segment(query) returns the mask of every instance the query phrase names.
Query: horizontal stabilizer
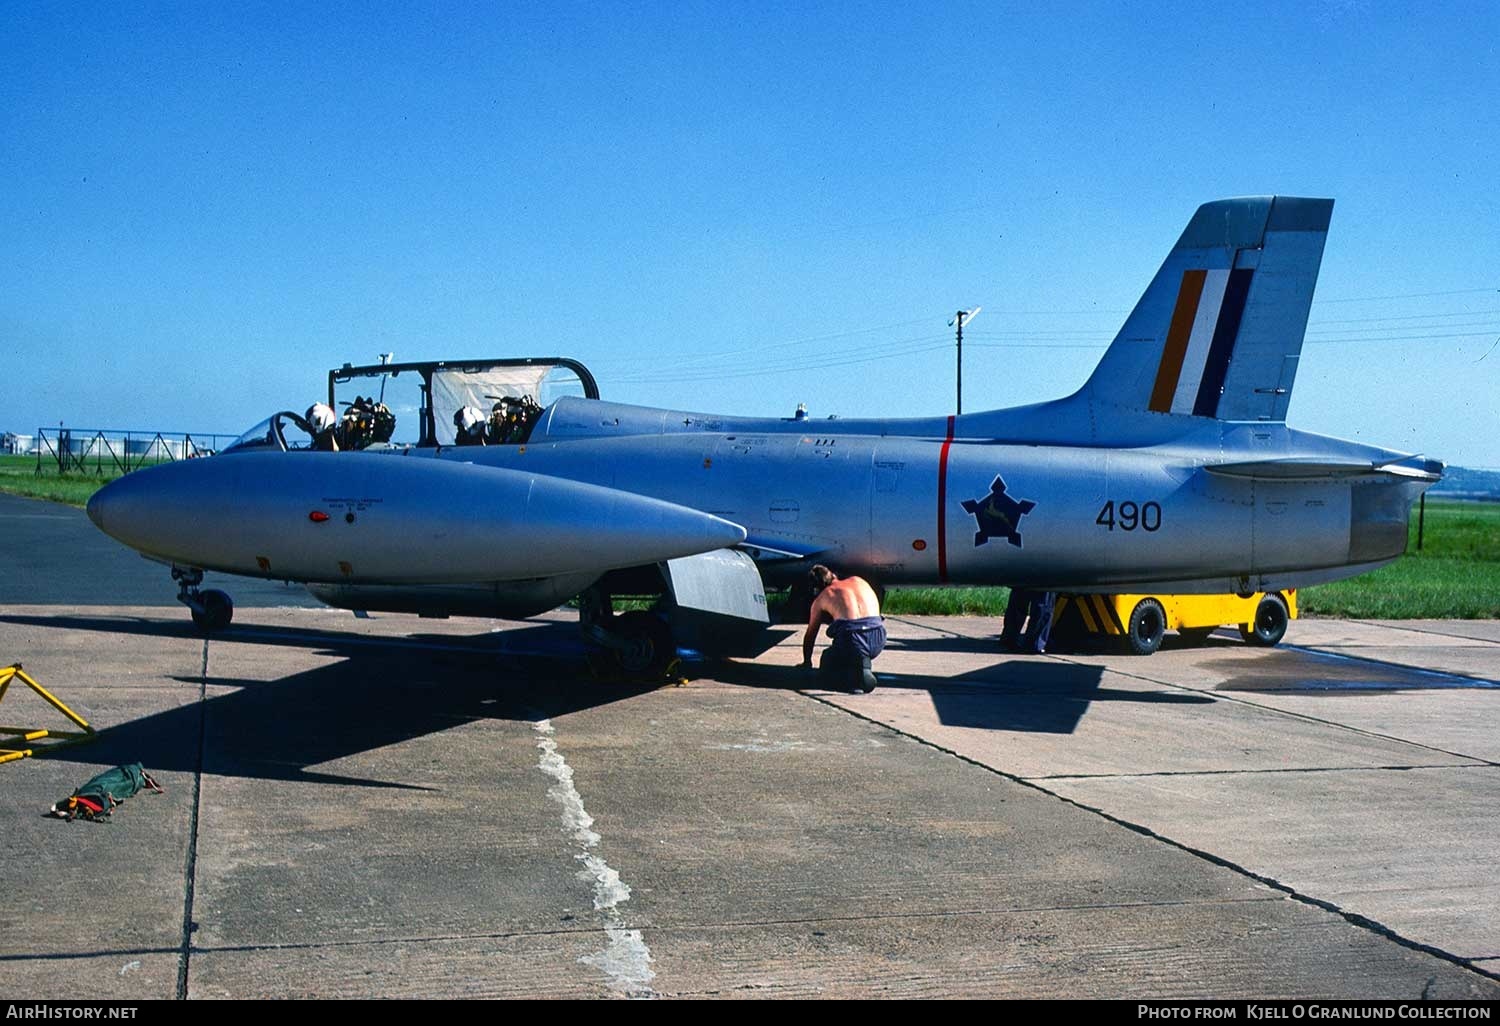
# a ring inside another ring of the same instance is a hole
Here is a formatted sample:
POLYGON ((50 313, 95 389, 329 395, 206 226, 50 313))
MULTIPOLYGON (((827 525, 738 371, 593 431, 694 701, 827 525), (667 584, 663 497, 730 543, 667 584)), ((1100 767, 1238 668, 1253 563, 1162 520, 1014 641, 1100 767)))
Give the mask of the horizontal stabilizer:
POLYGON ((1205 465, 1203 469, 1211 473, 1229 477, 1271 480, 1308 480, 1363 476, 1378 474, 1435 482, 1440 479, 1443 466, 1442 462, 1411 457, 1399 461, 1384 463, 1354 460, 1326 460, 1295 458, 1205 465))
POLYGON ((772 563, 793 562, 809 559, 827 551, 826 546, 801 546, 778 539, 773 542, 768 542, 759 537, 749 536, 737 548, 747 554, 758 563, 772 563))

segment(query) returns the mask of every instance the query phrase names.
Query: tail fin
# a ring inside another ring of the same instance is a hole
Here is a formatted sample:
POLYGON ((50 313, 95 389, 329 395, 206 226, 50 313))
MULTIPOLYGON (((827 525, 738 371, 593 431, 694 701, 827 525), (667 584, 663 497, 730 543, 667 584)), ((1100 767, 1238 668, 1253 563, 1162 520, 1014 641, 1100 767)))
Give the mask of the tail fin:
POLYGON ((1331 214, 1333 200, 1275 196, 1223 200, 1201 205, 1083 389, 1097 407, 1242 421, 1285 421, 1331 214))

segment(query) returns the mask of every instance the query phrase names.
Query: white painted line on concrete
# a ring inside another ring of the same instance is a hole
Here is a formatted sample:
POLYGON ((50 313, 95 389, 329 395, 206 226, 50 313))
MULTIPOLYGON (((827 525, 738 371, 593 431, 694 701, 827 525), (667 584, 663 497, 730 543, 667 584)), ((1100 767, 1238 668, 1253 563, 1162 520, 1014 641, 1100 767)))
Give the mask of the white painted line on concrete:
POLYGON ((648 998, 658 996, 649 983, 656 975, 650 967, 652 957, 639 929, 626 929, 619 907, 631 898, 631 888, 621 880, 618 872, 593 851, 601 840, 575 786, 573 771, 559 751, 550 719, 540 719, 533 724, 538 736, 536 745, 540 751, 539 768, 555 782, 547 794, 561 807, 564 829, 583 849, 574 857, 584 866, 579 875, 582 880, 592 881, 594 908, 603 915, 608 943, 602 951, 580 958, 580 962, 596 968, 609 978, 609 986, 632 997, 648 998))
POLYGON ((1431 624, 1446 624, 1454 621, 1433 620, 1417 621, 1428 626, 1414 626, 1410 624, 1391 621, 1363 620, 1352 620, 1350 622, 1381 629, 1396 630, 1447 638, 1458 641, 1471 641, 1481 645, 1500 645, 1500 640, 1478 637, 1472 634, 1454 633, 1435 629, 1431 624))

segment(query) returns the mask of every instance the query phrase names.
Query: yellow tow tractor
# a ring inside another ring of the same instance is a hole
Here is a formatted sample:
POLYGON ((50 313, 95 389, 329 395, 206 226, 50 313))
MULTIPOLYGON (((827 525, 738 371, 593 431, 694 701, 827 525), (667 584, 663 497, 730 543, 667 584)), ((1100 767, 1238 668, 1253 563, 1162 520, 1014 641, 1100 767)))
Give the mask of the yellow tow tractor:
POLYGON ((1274 593, 1255 593, 1245 597, 1234 595, 1059 594, 1054 611, 1053 639, 1066 643, 1084 636, 1122 639, 1133 654, 1148 655, 1160 648, 1166 630, 1175 630, 1190 645, 1201 645, 1218 626, 1236 625, 1246 643, 1270 648, 1282 640, 1290 620, 1297 617, 1296 590, 1274 593))

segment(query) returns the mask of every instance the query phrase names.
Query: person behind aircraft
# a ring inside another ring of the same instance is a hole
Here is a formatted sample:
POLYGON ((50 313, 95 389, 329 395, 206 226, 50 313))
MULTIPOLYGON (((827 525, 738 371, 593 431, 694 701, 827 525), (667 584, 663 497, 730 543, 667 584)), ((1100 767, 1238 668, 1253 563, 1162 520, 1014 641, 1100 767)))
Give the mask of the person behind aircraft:
POLYGON ((1000 643, 1004 651, 1045 653, 1050 636, 1057 593, 1012 588, 1003 617, 1000 643))
POLYGON ((856 576, 841 579, 828 568, 820 564, 811 569, 808 580, 814 595, 803 643, 803 668, 811 668, 813 651, 819 627, 826 622, 831 642, 820 663, 820 672, 849 684, 851 690, 858 692, 873 690, 877 680, 871 669, 871 662, 885 647, 887 637, 877 595, 865 580, 856 576))

